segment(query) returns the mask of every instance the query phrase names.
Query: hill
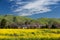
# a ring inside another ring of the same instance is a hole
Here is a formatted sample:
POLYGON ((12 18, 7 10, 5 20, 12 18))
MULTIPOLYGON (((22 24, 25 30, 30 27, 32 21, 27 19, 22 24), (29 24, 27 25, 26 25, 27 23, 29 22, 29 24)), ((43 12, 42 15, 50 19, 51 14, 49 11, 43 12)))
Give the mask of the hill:
POLYGON ((0 15, 0 28, 60 28, 60 19, 58 18, 42 18, 34 19, 26 17, 20 16, 7 15, 0 15))

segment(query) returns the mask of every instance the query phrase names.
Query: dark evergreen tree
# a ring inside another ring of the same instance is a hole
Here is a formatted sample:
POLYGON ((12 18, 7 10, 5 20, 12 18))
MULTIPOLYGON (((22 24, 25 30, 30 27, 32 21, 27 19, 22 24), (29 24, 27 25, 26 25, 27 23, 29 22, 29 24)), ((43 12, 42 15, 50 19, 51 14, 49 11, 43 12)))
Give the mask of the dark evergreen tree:
POLYGON ((49 28, 47 23, 45 27, 45 28, 49 28))
POLYGON ((2 19, 1 22, 1 28, 4 28, 6 25, 6 21, 7 23, 6 19, 2 19))
POLYGON ((57 28, 53 23, 51 28, 53 29, 57 28))

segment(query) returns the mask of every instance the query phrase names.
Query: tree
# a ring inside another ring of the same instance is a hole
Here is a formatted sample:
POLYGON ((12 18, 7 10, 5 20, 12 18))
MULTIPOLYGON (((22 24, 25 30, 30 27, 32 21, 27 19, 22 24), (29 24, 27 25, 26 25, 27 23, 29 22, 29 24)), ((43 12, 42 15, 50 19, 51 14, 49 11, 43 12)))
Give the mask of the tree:
POLYGON ((6 19, 2 19, 1 22, 1 28, 4 28, 6 25, 6 21, 7 23, 6 19))
POLYGON ((53 23, 51 28, 53 29, 57 28, 53 23))
POLYGON ((49 28, 47 23, 45 27, 45 28, 49 28))
POLYGON ((16 22, 16 17, 14 15, 13 20, 13 22, 16 22))

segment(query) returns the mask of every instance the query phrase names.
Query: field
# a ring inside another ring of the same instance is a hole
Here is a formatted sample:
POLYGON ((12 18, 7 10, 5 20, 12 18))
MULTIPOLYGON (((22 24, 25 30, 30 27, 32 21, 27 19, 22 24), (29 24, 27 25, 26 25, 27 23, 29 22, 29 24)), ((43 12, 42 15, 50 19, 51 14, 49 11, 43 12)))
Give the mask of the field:
POLYGON ((60 40, 60 29, 0 29, 0 40, 60 40))

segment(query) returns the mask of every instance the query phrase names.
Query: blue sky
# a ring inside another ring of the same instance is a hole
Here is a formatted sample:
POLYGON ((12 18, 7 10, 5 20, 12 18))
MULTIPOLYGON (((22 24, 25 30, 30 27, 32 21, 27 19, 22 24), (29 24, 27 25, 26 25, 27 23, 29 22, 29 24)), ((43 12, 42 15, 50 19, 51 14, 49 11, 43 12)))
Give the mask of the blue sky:
POLYGON ((47 17, 48 18, 60 18, 60 0, 0 0, 0 15, 4 15, 9 14, 13 15, 26 16, 33 18, 47 17))

